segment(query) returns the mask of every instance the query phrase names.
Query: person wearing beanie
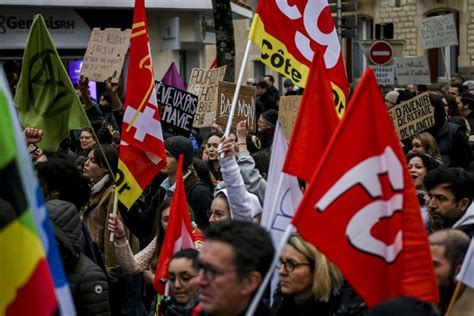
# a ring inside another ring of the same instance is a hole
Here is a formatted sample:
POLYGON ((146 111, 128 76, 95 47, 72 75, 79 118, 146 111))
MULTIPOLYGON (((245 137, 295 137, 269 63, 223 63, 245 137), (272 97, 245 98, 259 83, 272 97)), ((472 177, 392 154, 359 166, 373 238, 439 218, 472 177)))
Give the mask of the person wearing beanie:
POLYGON ((258 131, 257 136, 259 139, 261 144, 261 148, 266 148, 271 147, 273 140, 276 122, 278 118, 278 113, 275 109, 271 109, 266 111, 259 116, 257 123, 258 131))
POLYGON ((385 96, 385 103, 387 107, 388 110, 397 104, 397 100, 399 96, 399 92, 395 91, 389 91, 385 96))
POLYGON ((208 186, 207 186, 189 170, 194 157, 194 148, 192 143, 188 138, 181 136, 173 136, 165 139, 165 149, 167 162, 167 166, 160 171, 168 177, 162 182, 158 191, 155 195, 153 205, 159 205, 165 199, 173 195, 175 189, 176 177, 179 156, 183 154, 183 168, 184 182, 187 200, 194 214, 197 226, 201 229, 206 228, 209 224, 207 216, 207 211, 211 204, 213 197, 213 193, 208 186))

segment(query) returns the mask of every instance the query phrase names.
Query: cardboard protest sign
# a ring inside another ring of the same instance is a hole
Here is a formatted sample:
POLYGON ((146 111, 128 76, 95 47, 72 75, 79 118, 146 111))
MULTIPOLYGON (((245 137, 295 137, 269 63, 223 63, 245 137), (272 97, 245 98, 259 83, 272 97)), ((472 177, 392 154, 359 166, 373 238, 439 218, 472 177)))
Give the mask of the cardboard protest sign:
MULTIPOLYGON (((235 128, 239 121, 246 120, 249 131, 254 133, 256 130, 255 104, 256 92, 256 87, 252 86, 247 86, 241 85, 232 122, 232 127, 235 128)), ((216 123, 222 126, 226 126, 231 109, 232 102, 236 87, 236 84, 221 81, 218 84, 216 123)))
POLYGON ((296 121, 297 115, 302 98, 301 94, 297 96, 282 96, 280 99, 279 106, 278 117, 284 129, 285 136, 287 140, 291 139, 291 135, 293 127, 296 121))
POLYGON ((456 26, 454 18, 454 14, 446 14, 422 19, 419 28, 421 41, 424 49, 428 49, 441 47, 445 47, 453 45, 455 46, 458 45, 458 38, 456 26))
POLYGON ((388 110, 390 116, 393 124, 400 139, 402 140, 419 133, 427 129, 435 124, 434 117, 434 110, 431 105, 428 93, 423 93, 408 101, 395 106, 388 110))
POLYGON ((401 85, 412 84, 430 84, 431 82, 428 60, 427 56, 422 57, 407 57, 395 58, 395 69, 397 84, 401 85))
POLYGON ((197 108, 198 100, 197 96, 159 81, 155 81, 155 85, 157 101, 158 104, 163 107, 161 113, 161 122, 163 131, 173 134, 177 134, 185 136, 189 136, 191 131, 192 125, 197 108))
POLYGON ((211 127, 214 119, 215 119, 217 108, 217 96, 218 82, 223 80, 227 66, 225 66, 214 69, 208 69, 194 68, 191 73, 187 91, 198 97, 198 105, 196 114, 194 120, 193 127, 201 128, 202 127, 211 127))
POLYGON ((100 28, 93 28, 88 46, 84 58, 81 70, 81 74, 93 81, 99 82, 103 82, 110 77, 113 83, 118 83, 122 70, 124 61, 130 42, 131 29, 127 29, 123 31, 117 28, 109 28, 101 31, 100 28))
POLYGON ((391 64, 390 66, 370 66, 374 71, 375 77, 376 75, 377 83, 380 85, 394 85, 395 83, 395 73, 394 68, 391 64))

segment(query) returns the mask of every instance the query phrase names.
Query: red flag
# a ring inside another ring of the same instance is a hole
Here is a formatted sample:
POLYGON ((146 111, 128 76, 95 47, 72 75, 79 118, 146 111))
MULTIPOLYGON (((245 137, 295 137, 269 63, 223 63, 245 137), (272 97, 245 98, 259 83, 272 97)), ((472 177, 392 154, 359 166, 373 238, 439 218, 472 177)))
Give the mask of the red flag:
POLYGON ((334 94, 334 100, 338 114, 341 118, 345 109, 349 93, 349 89, 340 45, 337 33, 327 0, 300 0, 296 1, 262 0, 258 2, 249 37, 260 49, 262 62, 289 79, 296 85, 304 88, 307 84, 308 75, 314 56, 315 49, 320 49, 324 54, 325 67, 329 73, 334 94))
POLYGON ((313 244, 338 266, 345 276, 369 307, 388 299, 402 295, 415 297, 421 300, 434 303, 438 301, 438 291, 436 286, 426 234, 422 222, 415 190, 408 172, 407 164, 387 112, 372 69, 367 69, 359 83, 348 110, 330 143, 294 217, 293 222, 304 239, 313 244))
POLYGON ((194 248, 194 239, 192 231, 190 216, 188 210, 188 203, 187 203, 182 170, 183 162, 183 155, 180 155, 178 165, 176 180, 176 187, 173 196, 168 224, 158 262, 154 279, 154 287, 157 292, 164 295, 164 285, 167 278, 168 268, 169 262, 174 253, 182 249, 190 248, 194 248))
POLYGON ((305 91, 304 92, 291 138, 288 151, 283 169, 284 172, 296 176, 309 182, 328 143, 339 121, 336 113, 333 109, 333 96, 331 90, 330 83, 321 52, 317 50, 314 55, 314 59, 312 64, 305 91))
POLYGON ((116 189, 119 199, 126 207, 130 208, 151 180, 163 167, 166 163, 163 137, 156 97, 151 57, 149 49, 148 29, 146 19, 144 0, 136 0, 133 21, 126 92, 122 133, 122 141, 120 153, 119 171, 117 177, 116 189))

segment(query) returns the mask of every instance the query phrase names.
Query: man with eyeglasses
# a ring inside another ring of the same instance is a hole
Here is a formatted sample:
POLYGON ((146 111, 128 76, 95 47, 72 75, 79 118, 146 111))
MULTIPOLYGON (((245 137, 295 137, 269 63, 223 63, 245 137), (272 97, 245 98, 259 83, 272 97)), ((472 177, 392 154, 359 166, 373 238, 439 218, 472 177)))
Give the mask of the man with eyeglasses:
MULTIPOLYGON (((274 253, 274 248, 269 234, 260 226, 251 222, 226 220, 217 223, 209 227, 205 233, 206 241, 199 254, 198 261, 198 275, 196 281, 200 289, 199 304, 192 315, 244 315, 255 293, 259 287, 263 278, 270 267, 274 253)), ((254 315, 268 315, 270 311, 261 304, 257 309, 254 315)))
POLYGON ((474 207, 471 206, 473 191, 473 180, 471 175, 461 168, 449 168, 439 167, 428 172, 424 179, 424 184, 427 193, 426 200, 426 205, 430 215, 432 231, 436 231, 446 228, 456 228, 461 230, 468 234, 471 238, 474 236, 474 207))

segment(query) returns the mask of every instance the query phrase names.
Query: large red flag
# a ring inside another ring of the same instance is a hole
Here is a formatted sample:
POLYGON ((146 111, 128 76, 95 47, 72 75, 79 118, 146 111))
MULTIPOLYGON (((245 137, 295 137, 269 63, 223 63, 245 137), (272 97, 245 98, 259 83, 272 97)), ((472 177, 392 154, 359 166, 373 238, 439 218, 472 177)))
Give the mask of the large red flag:
POLYGON ((288 151, 283 169, 284 172, 296 176, 309 182, 318 164, 319 160, 328 144, 339 122, 337 115, 333 108, 333 97, 327 72, 321 51, 316 50, 307 83, 306 88, 304 92, 291 138, 288 151))
POLYGON ((183 164, 183 155, 180 155, 178 165, 176 180, 176 188, 173 195, 168 223, 163 244, 158 261, 154 279, 154 287, 157 292, 164 295, 164 287, 167 276, 169 262, 174 253, 182 249, 190 248, 194 248, 194 240, 188 208, 188 203, 187 203, 182 170, 183 164))
POLYGON ((415 297, 421 300, 434 303, 438 301, 438 291, 436 286, 426 234, 422 222, 415 190, 408 172, 406 161, 388 115, 372 69, 367 69, 358 85, 347 112, 331 141, 294 217, 293 222, 304 239, 312 243, 337 265, 354 288, 370 307, 385 300, 402 295, 415 297))
POLYGON ((344 113, 349 93, 349 89, 343 60, 342 52, 334 22, 327 0, 300 0, 296 1, 280 0, 259 0, 250 32, 248 37, 261 49, 261 61, 284 76, 292 80, 294 84, 300 87, 306 87, 312 61, 315 50, 320 49, 324 54, 325 67, 328 71, 334 94, 334 99, 339 118, 344 113))
POLYGON ((134 12, 126 92, 124 108, 124 113, 120 154, 119 169, 117 177, 116 190, 119 200, 128 208, 130 208, 156 174, 166 165, 164 142, 157 103, 151 57, 149 49, 149 41, 144 0, 136 0, 134 12))

